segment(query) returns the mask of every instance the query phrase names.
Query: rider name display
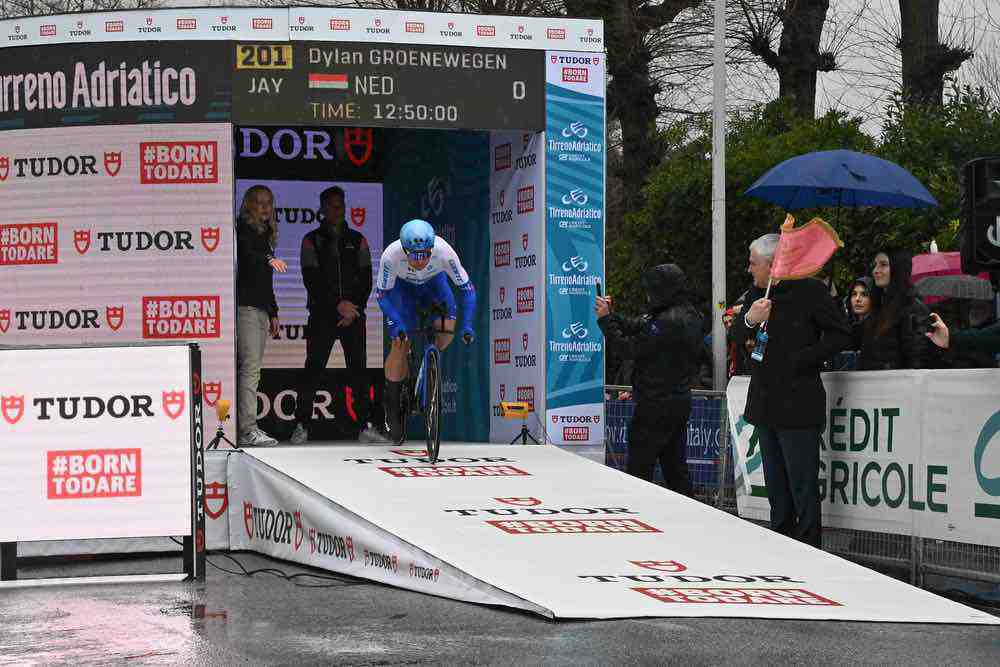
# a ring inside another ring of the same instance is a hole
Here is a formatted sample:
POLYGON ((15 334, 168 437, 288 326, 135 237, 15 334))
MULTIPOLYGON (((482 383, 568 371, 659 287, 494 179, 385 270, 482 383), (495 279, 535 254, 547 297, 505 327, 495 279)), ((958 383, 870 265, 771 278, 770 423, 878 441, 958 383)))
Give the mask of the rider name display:
MULTIPOLYGON (((971 370, 891 371, 822 374, 828 401, 827 423, 821 435, 820 492, 824 525, 1000 547, 1000 447, 995 436, 1000 432, 1000 394, 997 382, 1000 372, 994 369, 971 370)), ((736 500, 742 517, 766 520, 770 514, 756 429, 742 418, 750 379, 741 375, 730 380, 727 399, 738 476, 743 475, 736 500)))
POLYGON ((233 82, 234 117, 238 122, 353 125, 371 127, 392 127, 401 124, 418 128, 511 129, 541 130, 544 123, 544 52, 508 49, 332 42, 297 42, 290 45, 237 44, 233 82))

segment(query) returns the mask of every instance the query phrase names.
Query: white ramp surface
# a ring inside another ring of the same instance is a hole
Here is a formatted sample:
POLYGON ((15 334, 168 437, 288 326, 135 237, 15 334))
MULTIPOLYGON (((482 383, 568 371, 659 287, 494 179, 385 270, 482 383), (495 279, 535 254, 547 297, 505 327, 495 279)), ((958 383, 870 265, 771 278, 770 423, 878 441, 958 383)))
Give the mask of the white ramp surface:
POLYGON ((352 544, 352 557, 330 558, 321 567, 458 599, 516 607, 559 618, 686 617, 734 617, 855 620, 892 622, 1000 624, 1000 619, 917 588, 787 538, 677 494, 550 446, 442 445, 442 460, 434 467, 422 458, 422 450, 379 447, 293 447, 254 450, 251 455, 230 457, 231 506, 232 549, 252 549, 313 564, 315 560, 291 554, 312 550, 343 554, 345 539, 352 544), (270 532, 264 504, 278 508, 270 532), (330 524, 321 540, 311 524, 330 524), (289 506, 308 502, 308 511, 289 506), (263 479, 271 479, 269 490, 263 491, 263 479))

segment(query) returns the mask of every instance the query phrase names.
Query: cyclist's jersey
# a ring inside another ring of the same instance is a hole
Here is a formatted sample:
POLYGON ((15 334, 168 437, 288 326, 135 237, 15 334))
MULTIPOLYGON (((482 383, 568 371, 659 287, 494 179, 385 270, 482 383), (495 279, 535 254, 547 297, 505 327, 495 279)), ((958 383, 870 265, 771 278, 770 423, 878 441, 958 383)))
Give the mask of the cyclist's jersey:
POLYGON ((386 293, 394 288, 398 279, 420 285, 428 282, 438 274, 444 272, 455 286, 461 288, 469 283, 469 278, 455 250, 444 239, 436 237, 430 260, 424 269, 416 270, 411 267, 400 241, 396 240, 385 249, 381 258, 376 288, 386 293))
POLYGON ((400 326, 405 330, 413 330, 416 316, 414 310, 418 303, 426 301, 441 303, 446 306, 448 319, 455 319, 457 314, 454 300, 444 275, 458 288, 462 314, 463 330, 471 333, 476 306, 476 295, 474 287, 455 250, 444 239, 436 238, 430 259, 424 269, 416 270, 411 267, 400 241, 396 240, 386 248, 381 257, 376 287, 377 300, 385 316, 390 329, 390 336, 394 337, 400 326))

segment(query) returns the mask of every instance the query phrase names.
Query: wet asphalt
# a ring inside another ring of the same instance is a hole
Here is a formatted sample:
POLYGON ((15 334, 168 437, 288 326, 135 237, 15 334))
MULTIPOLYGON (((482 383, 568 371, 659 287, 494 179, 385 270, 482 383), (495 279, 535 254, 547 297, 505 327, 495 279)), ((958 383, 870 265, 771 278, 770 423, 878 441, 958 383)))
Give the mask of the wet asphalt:
MULTIPOLYGON (((208 567, 206 582, 78 585, 0 590, 0 664, 203 665, 449 665, 482 664, 494 665, 833 664, 1000 664, 1000 627, 710 619, 645 619, 602 621, 555 622, 524 613, 457 602, 352 579, 322 579, 330 575, 254 554, 234 554, 240 565, 219 554, 210 556, 211 564, 229 570, 273 568, 295 577, 290 581, 265 572, 249 577, 208 567)), ((180 571, 180 559, 162 557, 99 562, 87 561, 21 567, 20 578, 180 571)))

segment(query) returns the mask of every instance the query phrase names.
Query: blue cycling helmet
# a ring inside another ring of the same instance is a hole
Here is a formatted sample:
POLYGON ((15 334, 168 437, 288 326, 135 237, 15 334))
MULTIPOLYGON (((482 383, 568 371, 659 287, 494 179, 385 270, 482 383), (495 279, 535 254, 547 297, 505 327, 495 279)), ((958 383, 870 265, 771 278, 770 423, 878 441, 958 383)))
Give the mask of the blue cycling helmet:
POLYGON ((435 240, 435 232, 431 224, 421 219, 413 219, 404 224, 400 233, 400 239, 403 250, 408 253, 416 251, 428 251, 433 249, 435 240))

